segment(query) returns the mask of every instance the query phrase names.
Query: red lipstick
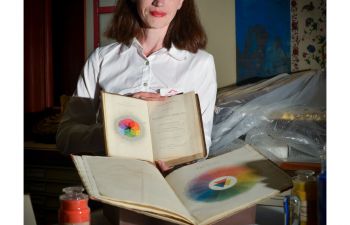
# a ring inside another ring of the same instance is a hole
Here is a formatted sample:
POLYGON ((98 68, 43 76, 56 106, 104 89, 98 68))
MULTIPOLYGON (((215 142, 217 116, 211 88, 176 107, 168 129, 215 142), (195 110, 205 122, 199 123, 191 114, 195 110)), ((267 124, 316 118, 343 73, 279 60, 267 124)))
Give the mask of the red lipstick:
POLYGON ((165 12, 159 11, 150 11, 150 14, 155 17, 163 17, 167 14, 165 12))

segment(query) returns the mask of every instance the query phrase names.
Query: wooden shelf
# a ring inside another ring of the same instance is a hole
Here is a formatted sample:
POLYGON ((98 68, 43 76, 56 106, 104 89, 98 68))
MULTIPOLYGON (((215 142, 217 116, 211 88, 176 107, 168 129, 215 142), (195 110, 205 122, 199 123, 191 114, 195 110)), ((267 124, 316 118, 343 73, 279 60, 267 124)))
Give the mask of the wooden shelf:
POLYGON ((32 141, 28 141, 24 142, 24 150, 28 150, 45 151, 54 151, 58 152, 58 150, 55 144, 50 144, 40 143, 32 141))
POLYGON ((64 155, 58 150, 55 144, 38 143, 33 141, 26 141, 24 144, 24 191, 26 194, 30 194, 36 219, 38 225, 57 224, 57 214, 59 207, 59 197, 62 193, 62 188, 72 186, 82 185, 77 171, 70 157, 71 156, 64 155))

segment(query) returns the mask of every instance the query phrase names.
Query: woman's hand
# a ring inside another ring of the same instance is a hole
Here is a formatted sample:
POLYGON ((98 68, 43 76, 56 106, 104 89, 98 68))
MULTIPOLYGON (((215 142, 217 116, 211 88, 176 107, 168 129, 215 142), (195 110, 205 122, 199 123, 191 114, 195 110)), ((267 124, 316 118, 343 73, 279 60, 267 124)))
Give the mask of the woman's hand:
POLYGON ((158 93, 144 92, 139 92, 132 94, 131 97, 140 99, 148 101, 163 101, 167 99, 167 97, 166 96, 162 96, 158 93))

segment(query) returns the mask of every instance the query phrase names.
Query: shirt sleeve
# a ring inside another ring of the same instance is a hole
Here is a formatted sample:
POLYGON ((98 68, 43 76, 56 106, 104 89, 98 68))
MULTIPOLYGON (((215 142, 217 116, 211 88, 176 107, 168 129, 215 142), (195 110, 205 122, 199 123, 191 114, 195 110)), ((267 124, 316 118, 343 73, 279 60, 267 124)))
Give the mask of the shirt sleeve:
POLYGON ((56 137, 56 144, 59 150, 65 154, 88 154, 101 155, 105 153, 103 133, 103 125, 97 121, 97 113, 99 109, 98 78, 100 62, 98 50, 97 48, 94 53, 91 54, 84 66, 78 81, 76 90, 67 105, 59 126, 56 137))
POLYGON ((99 93, 96 93, 96 87, 98 87, 98 78, 100 70, 101 58, 100 60, 99 49, 98 47, 90 56, 86 62, 79 77, 74 95, 75 96, 83 97, 88 98, 94 99, 99 93))
POLYGON ((205 72, 203 75, 203 79, 197 91, 199 97, 201 109, 203 125, 204 132, 207 151, 207 156, 209 153, 209 149, 211 145, 211 135, 213 123, 214 111, 217 91, 217 87, 216 74, 215 65, 213 57, 210 55, 206 62, 205 72))

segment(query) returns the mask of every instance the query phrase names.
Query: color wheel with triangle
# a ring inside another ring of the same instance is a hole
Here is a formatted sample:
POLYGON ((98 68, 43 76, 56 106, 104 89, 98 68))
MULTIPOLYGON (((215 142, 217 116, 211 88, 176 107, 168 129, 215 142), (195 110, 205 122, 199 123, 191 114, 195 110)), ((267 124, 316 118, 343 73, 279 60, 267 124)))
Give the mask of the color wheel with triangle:
POLYGON ((244 166, 238 167, 224 167, 211 170, 204 173, 199 176, 191 181, 188 186, 187 193, 190 198, 197 201, 205 202, 209 202, 222 201, 230 198, 244 192, 248 190, 255 185, 259 177, 253 170, 249 168, 244 166))

